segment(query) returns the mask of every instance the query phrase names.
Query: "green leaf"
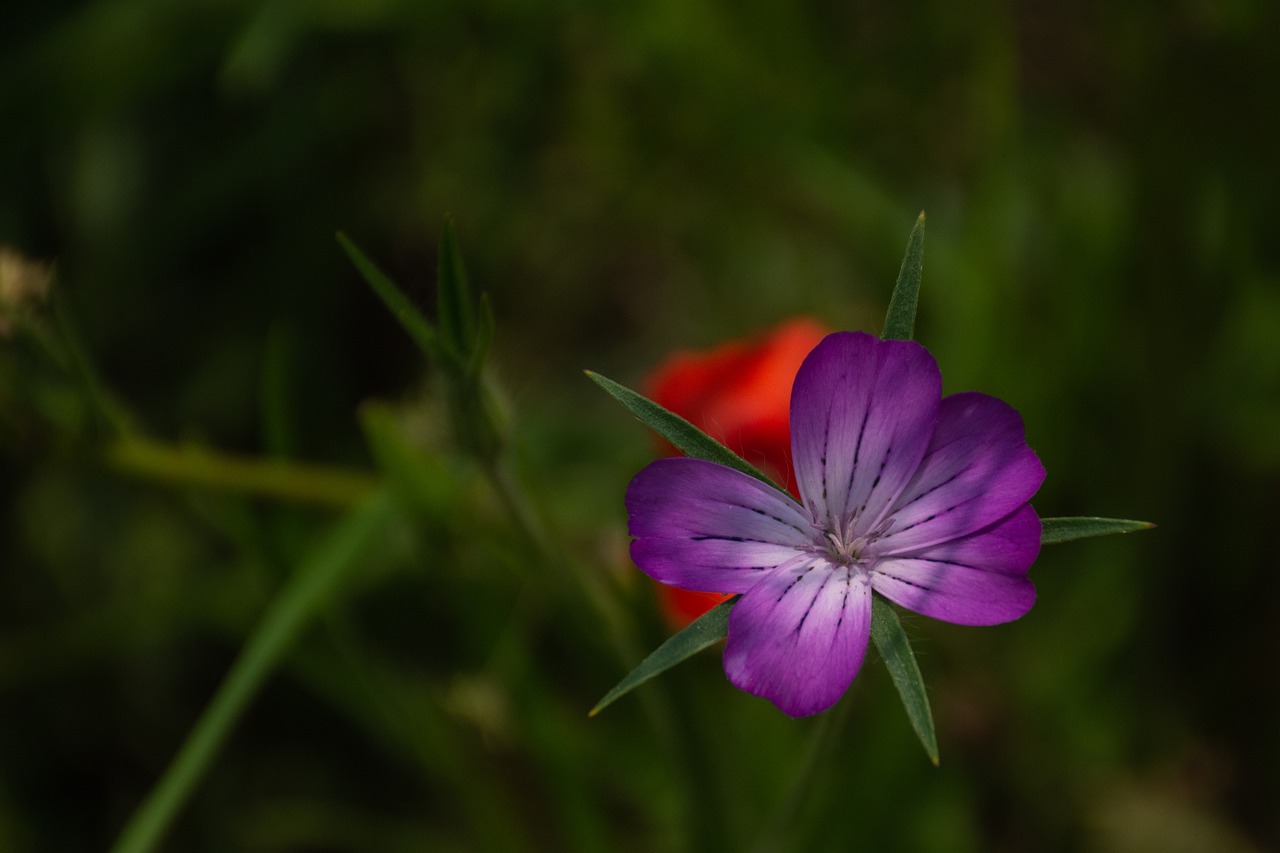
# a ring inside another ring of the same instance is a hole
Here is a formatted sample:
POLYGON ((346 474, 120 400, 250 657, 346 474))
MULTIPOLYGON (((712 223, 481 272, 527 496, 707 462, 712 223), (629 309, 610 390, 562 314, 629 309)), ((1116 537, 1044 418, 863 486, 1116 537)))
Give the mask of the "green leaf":
POLYGON ((724 638, 727 633, 729 613, 740 596, 734 596, 711 609, 667 640, 647 657, 629 674, 602 698, 590 712, 588 716, 594 716, 619 698, 642 684, 724 638))
POLYGON ((911 340, 913 336, 922 273, 925 214, 921 212, 911 233, 899 274, 888 308, 882 338, 887 339, 911 340))
POLYGON ((437 314, 440 338, 464 364, 475 349, 476 323, 468 278, 466 274, 451 218, 446 218, 441 234, 439 246, 437 295, 437 314))
POLYGON ((443 353, 435 331, 428 322, 397 286, 343 233, 337 232, 337 239, 348 256, 361 275, 427 356, 430 360, 440 363, 443 353))
MULTIPOLYGON (((937 742, 930 707, 921 674, 908 640, 892 607, 876 595, 873 599, 871 635, 899 693, 911 724, 935 767, 939 762, 937 742)), ((727 633, 729 612, 741 596, 734 596, 713 608, 662 644, 599 701, 588 715, 594 716, 625 694, 725 637, 727 633)))
POLYGON ((920 671, 906 635, 892 606, 876 595, 873 600, 871 635, 898 691, 911 724, 928 756, 936 767, 939 763, 939 754, 931 710, 920 671))
POLYGON ((639 394, 597 373, 586 371, 586 375, 632 412, 637 418, 661 435, 687 456, 721 464, 756 478, 776 488, 782 489, 766 475, 686 420, 639 394))
POLYGON ((1041 544, 1053 544, 1085 538, 1147 530, 1156 527, 1154 523, 1142 521, 1093 517, 1059 517, 1042 519, 1041 544))
POLYGON ((166 832, 231 735, 239 719, 315 617, 341 587, 362 565, 368 551, 387 538, 389 528, 396 516, 396 507, 387 491, 377 491, 337 525, 300 566, 277 595, 245 643, 239 655, 160 780, 134 812, 112 848, 112 853, 147 853, 157 848, 166 832))
POLYGON ((495 323, 491 303, 487 293, 482 293, 479 302, 479 313, 473 346, 468 367, 468 375, 475 379, 482 372, 487 354, 495 333, 495 323))

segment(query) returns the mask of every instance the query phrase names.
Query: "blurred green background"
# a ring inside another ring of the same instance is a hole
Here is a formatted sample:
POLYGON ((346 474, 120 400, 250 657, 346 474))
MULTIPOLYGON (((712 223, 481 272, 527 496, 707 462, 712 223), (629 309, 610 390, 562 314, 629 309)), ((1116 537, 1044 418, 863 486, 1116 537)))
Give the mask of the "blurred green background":
MULTIPOLYGON (((0 244, 56 265, 53 304, 27 309, 32 329, 74 329, 104 386, 150 438, 394 479, 404 472, 371 452, 360 422, 393 422, 420 488, 257 698, 174 825, 164 849, 296 851, 508 850, 1255 851, 1279 848, 1280 566, 1271 545, 1280 506, 1280 56, 1280 8, 1268 0, 1155 4, 739 4, 701 0, 613 3, 92 0, 8 5, 0 15, 0 244), (928 766, 879 663, 869 664, 846 699, 848 721, 795 796, 814 720, 795 721, 727 685, 711 652, 589 721, 584 713, 637 659, 608 642, 583 590, 531 556, 481 472, 457 455, 441 425, 440 392, 409 338, 365 286, 332 238, 342 228, 425 306, 432 304, 437 235, 445 213, 454 215, 473 282, 490 293, 498 317, 494 374, 508 393, 517 470, 564 551, 616 601, 643 654, 667 633, 625 555, 624 485, 653 452, 650 435, 580 375, 589 367, 633 386, 670 351, 754 334, 787 316, 808 313, 837 328, 877 329, 917 211, 929 213, 918 338, 935 352, 949 390, 982 389, 1017 405, 1050 476, 1035 503, 1044 515, 1094 514, 1155 520, 1158 531, 1047 548, 1033 572, 1041 598, 1024 620, 977 630, 906 618, 935 706, 943 764, 928 766)), ((0 329, 0 851, 105 850, 164 770, 283 581, 323 544, 344 508, 165 481, 111 458, 116 435, 72 367, 19 328, 0 329)))

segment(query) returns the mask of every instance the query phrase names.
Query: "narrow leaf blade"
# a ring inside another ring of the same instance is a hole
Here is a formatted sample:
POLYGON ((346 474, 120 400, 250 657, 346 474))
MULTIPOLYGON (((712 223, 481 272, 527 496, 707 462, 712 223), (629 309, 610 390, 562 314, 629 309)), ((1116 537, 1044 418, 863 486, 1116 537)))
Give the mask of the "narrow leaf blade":
POLYGON ((341 231, 335 236, 357 270, 386 306, 430 359, 439 362, 441 351, 434 329, 398 287, 341 231))
POLYGON ((468 375, 474 378, 482 372, 495 332, 495 324, 491 302, 487 293, 482 293, 478 304, 478 315, 473 348, 468 366, 468 375))
POLYGON ((367 551, 384 541, 397 509, 389 492, 379 490, 366 499, 356 511, 347 516, 300 566, 277 595, 247 639, 233 665, 158 782, 134 812, 111 849, 112 853, 148 853, 157 849, 164 836, 225 745, 245 711, 283 661, 294 644, 341 587, 363 563, 367 551))
POLYGON ((1058 517, 1042 519, 1041 544, 1055 544, 1079 539, 1146 530, 1156 527, 1154 523, 1134 520, 1093 517, 1058 517))
POLYGON ((752 476, 776 488, 781 488, 766 475, 686 420, 636 392, 597 373, 586 371, 588 377, 621 403, 639 419, 689 457, 718 463, 752 476))
POLYGON ((884 339, 910 340, 913 336, 922 273, 925 214, 921 212, 911 233, 895 287, 888 307, 883 334, 884 339))
POLYGON ((603 697, 590 712, 588 716, 594 716, 616 700, 642 684, 724 638, 727 634, 729 613, 739 596, 735 596, 717 605, 667 640, 647 657, 629 674, 603 697))
POLYGON ((872 637, 898 691, 910 722, 929 758, 936 767, 939 763, 939 753, 931 710, 921 674, 907 637, 893 608, 878 595, 873 597, 872 637))
POLYGON ((437 296, 437 313, 440 337, 445 345, 452 349, 460 361, 466 361, 475 346, 475 318, 468 280, 451 218, 446 218, 442 231, 439 246, 437 296))

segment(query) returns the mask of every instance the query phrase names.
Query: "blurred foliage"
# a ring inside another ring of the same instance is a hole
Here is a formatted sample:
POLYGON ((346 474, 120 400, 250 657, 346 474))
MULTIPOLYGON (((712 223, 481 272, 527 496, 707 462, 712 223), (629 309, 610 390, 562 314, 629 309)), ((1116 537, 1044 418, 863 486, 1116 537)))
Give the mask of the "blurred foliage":
POLYGON ((171 832, 172 850, 748 850, 795 806, 789 850, 1247 851, 1277 848, 1280 583, 1269 535, 1280 505, 1280 112, 1273 107, 1280 11, 1266 0, 1133 5, 1032 3, 979 10, 961 5, 504 2, 90 0, 9 6, 0 15, 0 242, 16 258, 55 263, 51 291, 0 312, 0 850, 105 849, 165 768, 276 591, 338 519, 333 505, 157 480, 109 455, 121 436, 401 483, 398 519, 251 707, 171 832), (454 215, 473 285, 493 295, 497 376, 511 396, 518 473, 565 550, 617 602, 646 652, 665 633, 626 557, 622 488, 653 450, 647 435, 579 373, 588 366, 633 386, 669 350, 747 334, 792 313, 875 331, 917 211, 930 217, 918 336, 938 357, 949 389, 980 388, 1018 406, 1050 476, 1036 503, 1046 515, 1093 514, 1154 519, 1157 532, 1052 548, 1033 570, 1041 601, 1020 623, 984 631, 908 619, 939 722, 942 769, 923 761, 881 667, 869 666, 847 698, 848 721, 802 802, 787 804, 814 721, 793 721, 725 684, 714 654, 693 661, 591 721, 585 711, 636 661, 608 642, 582 585, 535 558, 483 473, 459 455, 441 426, 441 386, 332 240, 340 228, 428 305, 441 217, 454 215))

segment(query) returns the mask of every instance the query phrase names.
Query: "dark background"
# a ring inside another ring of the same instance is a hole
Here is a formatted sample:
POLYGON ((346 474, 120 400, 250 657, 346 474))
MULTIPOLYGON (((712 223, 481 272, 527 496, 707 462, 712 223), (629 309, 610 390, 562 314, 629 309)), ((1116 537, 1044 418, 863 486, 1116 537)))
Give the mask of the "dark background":
MULTIPOLYGON (((533 576, 485 484, 440 435, 438 394, 410 340, 357 276, 332 237, 342 228, 424 305, 431 305, 438 229, 453 214, 473 281, 494 299, 496 376, 508 394, 521 473, 568 552, 608 577, 650 648, 665 635, 625 560, 624 484, 653 451, 645 431, 580 375, 587 366, 634 385, 670 351, 754 334, 787 316, 807 313, 837 328, 878 329, 915 214, 929 214, 918 337, 939 358, 948 390, 982 389, 1018 406, 1050 475, 1035 503, 1044 515, 1094 514, 1154 520, 1157 531, 1046 549, 1033 573, 1041 598, 1023 621, 982 631, 907 619, 933 700, 944 760, 935 771, 920 754, 879 664, 869 665, 851 692, 847 728, 800 802, 789 850, 1248 851, 1280 847, 1276 685, 1280 669, 1280 579, 1271 543, 1280 509, 1280 114, 1275 107, 1280 19, 1273 2, 918 4, 659 2, 91 2, 20 4, 0 13, 0 243, 56 266, 55 299, 103 382, 152 438, 374 471, 356 411, 369 400, 389 400, 442 472, 438 517, 404 522, 259 697, 174 827, 171 850, 678 850, 692 843, 748 850, 787 801, 813 721, 794 722, 726 685, 711 654, 666 677, 690 751, 660 750, 635 696, 589 722, 584 712, 630 666, 600 642, 574 596, 533 576)), ((114 436, 72 373, 21 332, 0 338, 0 850, 103 850, 173 755, 282 580, 339 516, 332 510, 156 482, 101 462, 114 436)))

